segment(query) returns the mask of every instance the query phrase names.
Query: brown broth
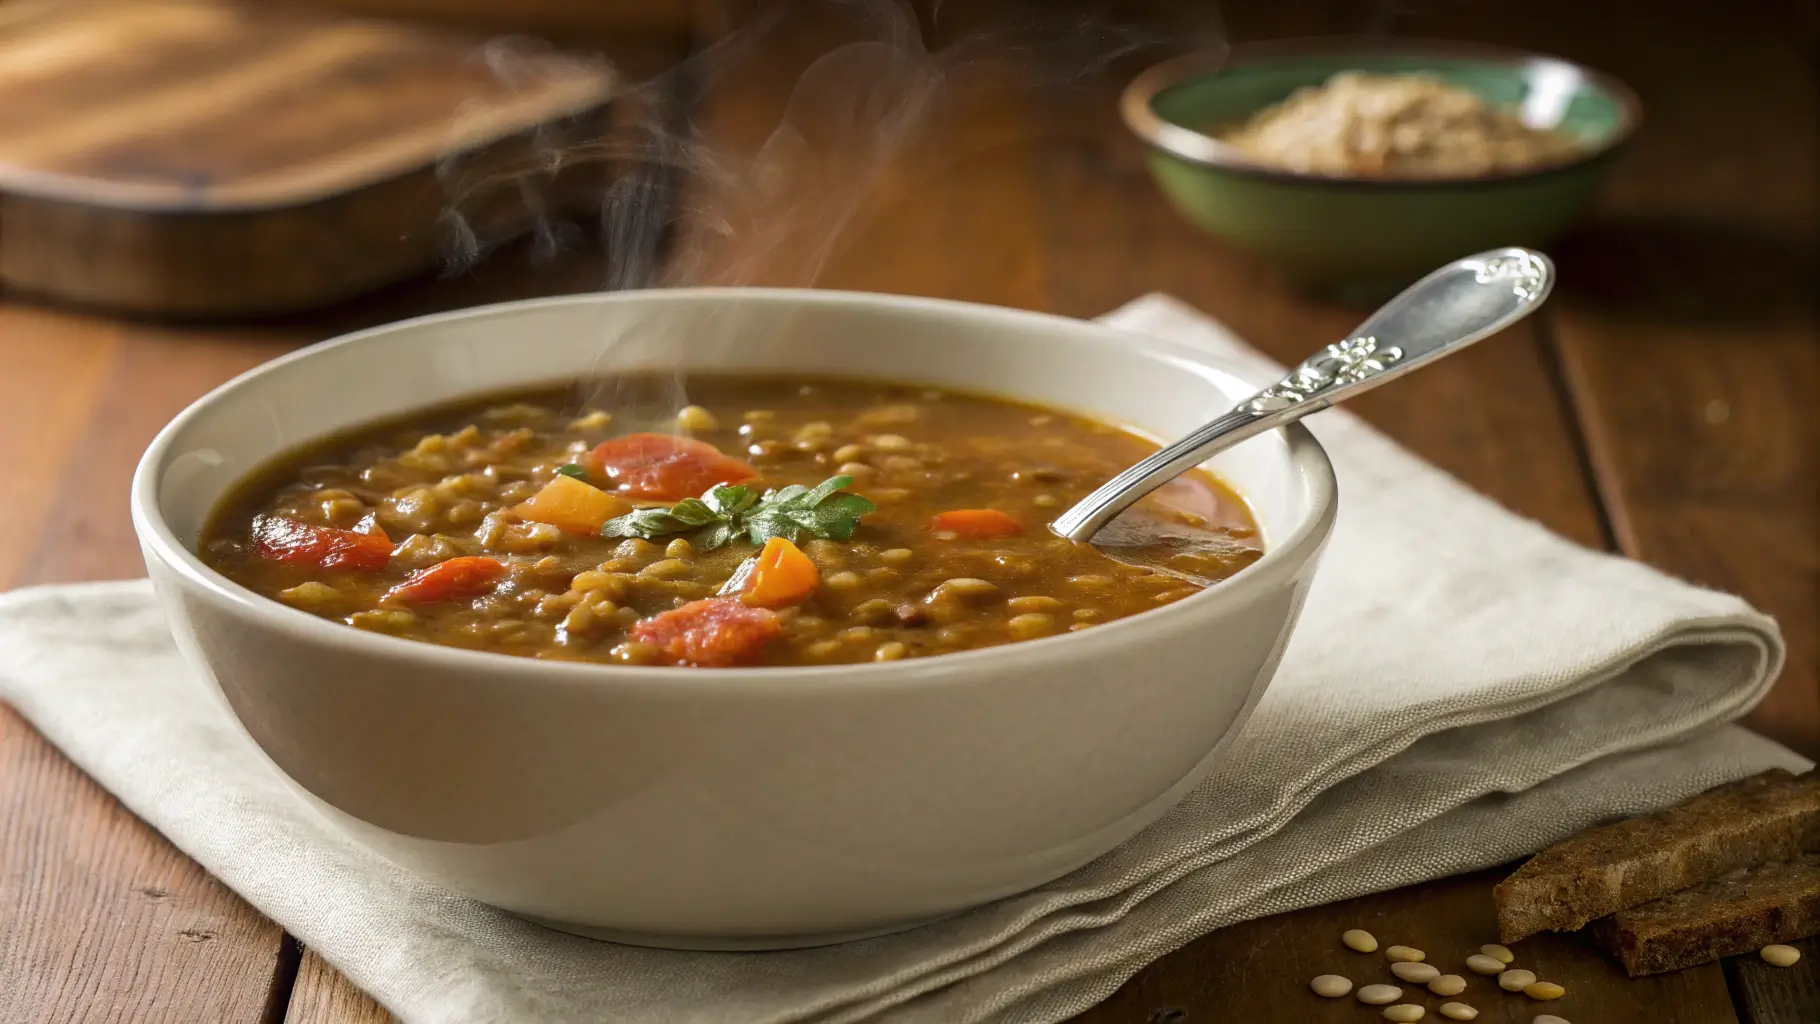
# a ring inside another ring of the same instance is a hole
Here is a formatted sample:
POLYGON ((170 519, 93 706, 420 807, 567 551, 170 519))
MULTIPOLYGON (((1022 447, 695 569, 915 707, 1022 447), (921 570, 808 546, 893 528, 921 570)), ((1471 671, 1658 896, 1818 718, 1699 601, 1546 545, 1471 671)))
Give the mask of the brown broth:
MULTIPOLYGON (((636 422, 634 396, 663 396, 662 378, 624 378, 596 385, 473 399, 364 428, 288 454, 258 472, 224 502, 205 533, 201 555, 217 571, 263 595, 362 629, 453 646, 534 657, 637 664, 674 660, 627 634, 637 621, 713 595, 755 547, 743 539, 714 551, 685 550, 670 538, 629 540, 568 533, 521 519, 511 511, 600 441, 634 431, 680 432, 667 404, 660 423, 636 422), (270 560, 251 544, 252 520, 260 514, 345 530, 382 528, 395 547, 382 569, 329 569, 270 560), (506 574, 479 596, 414 605, 386 595, 415 572, 450 558, 477 555, 505 562, 506 574)), ((850 539, 801 542, 821 577, 808 600, 777 612, 781 629, 757 659, 767 665, 830 664, 929 656, 1085 629, 1178 600, 1199 589, 1175 576, 1136 568, 1049 533, 1045 524, 1107 478, 1157 447, 1132 432, 1054 409, 960 392, 855 380, 702 375, 688 380, 689 400, 708 413, 689 434, 753 465, 762 487, 812 486, 840 472, 856 478, 850 489, 878 504, 850 539), (1024 527, 1016 536, 971 539, 932 530, 931 519, 944 510, 982 508, 1006 512, 1024 527)), ((1149 512, 1206 533, 1213 543, 1176 557, 1194 577, 1221 580, 1259 558, 1262 541, 1245 503, 1225 484, 1198 470, 1173 484, 1149 512)))

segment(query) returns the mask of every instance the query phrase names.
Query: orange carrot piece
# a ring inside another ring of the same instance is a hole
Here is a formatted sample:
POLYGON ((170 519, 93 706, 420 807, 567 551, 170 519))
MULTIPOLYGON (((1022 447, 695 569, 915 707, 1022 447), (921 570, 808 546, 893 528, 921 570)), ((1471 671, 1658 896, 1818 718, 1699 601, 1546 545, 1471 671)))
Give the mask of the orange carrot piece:
POLYGON ((819 586, 819 571, 811 559, 789 540, 779 537, 769 538, 758 556, 750 578, 740 597, 747 605, 774 608, 797 604, 808 598, 819 586))
POLYGON ((416 604, 476 597, 488 591, 507 571, 506 565, 495 559, 483 556, 462 556, 449 559, 414 573, 402 583, 388 591, 386 598, 416 604))
POLYGON ((1023 527, 1010 515, 994 509, 965 509, 942 512, 933 518, 932 529, 972 538, 986 538, 1017 535, 1023 532, 1023 527))
POLYGON ((566 532, 587 535, 597 535, 606 522, 631 511, 632 505, 625 500, 573 477, 559 474, 532 496, 514 507, 513 511, 526 520, 553 525, 566 532))

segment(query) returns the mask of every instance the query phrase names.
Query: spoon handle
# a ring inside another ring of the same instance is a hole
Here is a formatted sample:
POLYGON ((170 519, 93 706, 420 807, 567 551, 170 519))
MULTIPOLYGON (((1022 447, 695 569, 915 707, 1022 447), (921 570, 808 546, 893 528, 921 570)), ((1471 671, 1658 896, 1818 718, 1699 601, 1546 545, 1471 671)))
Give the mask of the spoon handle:
POLYGON ((1376 311, 1347 339, 1325 347, 1289 372, 1282 380, 1239 402, 1233 409, 1123 471, 1060 516, 1051 526, 1054 533, 1085 543, 1117 515, 1160 486, 1230 446, 1346 400, 1468 346, 1517 322, 1538 307, 1551 292, 1556 272, 1543 254, 1520 248, 1502 248, 1458 260, 1431 273, 1376 311))

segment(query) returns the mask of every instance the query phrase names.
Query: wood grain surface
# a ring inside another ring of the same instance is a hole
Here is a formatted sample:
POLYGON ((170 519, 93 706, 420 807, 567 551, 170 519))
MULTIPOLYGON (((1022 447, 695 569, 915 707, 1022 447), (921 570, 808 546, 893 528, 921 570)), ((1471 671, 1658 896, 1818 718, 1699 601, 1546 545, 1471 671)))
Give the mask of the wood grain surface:
POLYGON ((1115 996, 1078 1019, 1087 1022, 1163 1021, 1171 1008, 1183 1014, 1179 1024, 1228 1020, 1288 1020, 1337 1024, 1382 1019, 1352 998, 1329 1001, 1313 995, 1307 983, 1319 974, 1339 974, 1359 985, 1398 984, 1405 1002, 1425 1006, 1427 1020, 1444 1021, 1437 1010, 1443 1002, 1460 1001, 1479 1010, 1478 1024, 1526 1024, 1543 1011, 1585 1024, 1656 1024, 1667 1021, 1707 1024, 1730 1024, 1739 1020, 1720 965, 1633 980, 1578 937, 1546 934, 1513 945, 1515 964, 1568 989, 1566 995, 1548 1005, 1498 988, 1494 979, 1473 974, 1463 963, 1485 943, 1497 941, 1496 916, 1488 896, 1490 886, 1508 871, 1489 871, 1432 882, 1233 926, 1197 941, 1141 972, 1115 996), (1462 995, 1443 997, 1395 978, 1383 953, 1355 954, 1339 942, 1341 932, 1354 927, 1372 932, 1383 948, 1396 943, 1423 949, 1430 964, 1468 980, 1462 995), (1191 963, 1197 967, 1191 978, 1182 966, 1191 963))
POLYGON ((609 98, 615 77, 604 62, 562 55, 538 45, 426 30, 406 22, 323 17, 283 7, 273 10, 210 0, 78 3, 34 0, 0 5, 0 190, 152 211, 219 212, 298 205, 434 165, 450 150, 480 147, 542 122, 601 107, 609 98))
MULTIPOLYGON (((1726 5, 1722 32, 1701 13, 1625 0, 1608 19, 1569 19, 1565 0, 1544 1, 1529 17, 1493 23, 1481 8, 1442 4, 1411 11, 1337 0, 1226 10, 1227 28, 1239 39, 1376 29, 1536 46, 1615 71, 1641 91, 1650 121, 1597 218, 1558 250, 1566 279, 1546 317, 1359 402, 1359 413, 1402 443, 1511 508, 1585 545, 1614 548, 1693 579, 1740 592, 1784 620, 1792 662, 1752 724, 1810 754, 1820 751, 1820 677, 1816 676, 1815 356, 1813 70, 1793 6, 1726 5), (1782 99, 1740 112, 1725 98, 1768 94, 1782 99)), ((760 256, 720 246, 700 218, 685 225, 662 270, 669 276, 905 291, 1092 316, 1149 290, 1167 290, 1213 313, 1283 360, 1346 331, 1361 313, 1287 292, 1254 264, 1197 235, 1166 211, 1107 109, 1114 76, 1038 95, 1008 95, 985 71, 935 100, 939 137, 907 128, 888 153, 770 153, 771 164, 802 185, 821 175, 865 175, 866 188, 820 195, 791 211, 812 225, 844 229, 833 247, 724 184, 697 178, 684 207, 735 214, 776 241, 760 256)), ((283 935, 85 780, 9 710, 0 708, 0 989, 25 1020, 249 1020, 366 1024, 390 1017, 308 950, 289 975, 283 935), (168 895, 164 904, 133 893, 138 879, 168 895)), ((0 586, 139 573, 123 497, 136 453, 173 410, 240 369, 315 338, 409 314, 513 296, 597 288, 609 269, 586 258, 542 265, 525 249, 507 249, 469 276, 397 289, 357 303, 254 328, 159 328, 0 301, 0 399, 13 414, 1 431, 0 586)), ((1353 1000, 1329 1005, 1307 993, 1307 978, 1328 971, 1379 981, 1383 964, 1340 949, 1338 931, 1357 925, 1455 960, 1492 936, 1489 872, 1244 923, 1200 939, 1149 967, 1083 1020, 1183 1024, 1231 1020, 1377 1020, 1353 1000)), ((1746 958, 1632 982, 1573 937, 1542 936, 1517 946, 1522 961, 1570 989, 1551 1010, 1572 1021, 1779 1024, 1820 1020, 1820 948, 1786 971, 1746 958)), ((790 98, 792 85, 831 41, 809 31, 711 79, 699 120, 733 167, 749 166, 782 118, 825 129, 830 109, 790 98)), ((1482 1021, 1529 1021, 1539 1007, 1471 979, 1482 1021)))
POLYGON ((280 969, 284 934, 102 791, 33 732, 11 709, 0 705, 0 1019, 11 1021, 153 1022, 277 1020, 272 1008, 284 1004, 288 977, 280 969))
POLYGON ((345 981, 337 971, 313 951, 304 949, 284 1018, 286 1022, 306 1021, 329 1022, 336 1024, 385 1024, 396 1019, 374 1000, 345 981))
POLYGON ((570 208, 578 192, 598 193, 600 178, 587 169, 559 177, 545 159, 551 146, 600 134, 616 78, 606 61, 567 55, 530 41, 496 41, 409 24, 213 0, 75 3, 68 0, 15 0, 0 10, 0 284, 64 301, 169 316, 269 315, 341 299, 433 268, 451 241, 443 216, 450 202, 495 233, 522 227, 541 205, 570 208))

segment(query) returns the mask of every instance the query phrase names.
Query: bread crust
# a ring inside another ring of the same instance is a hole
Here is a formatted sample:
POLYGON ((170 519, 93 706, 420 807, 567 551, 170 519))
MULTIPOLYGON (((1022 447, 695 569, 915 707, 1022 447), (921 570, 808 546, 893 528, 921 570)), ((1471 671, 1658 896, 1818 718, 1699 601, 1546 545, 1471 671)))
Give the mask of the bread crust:
POLYGON ((1595 941, 1618 959, 1631 977, 1676 970, 1759 949, 1766 944, 1796 940, 1820 934, 1820 854, 1807 854, 1796 858, 1747 868, 1594 922, 1589 930, 1595 941))
POLYGON ((1669 808, 1583 833, 1539 852, 1494 889, 1502 941, 1510 943, 1545 930, 1573 931, 1588 923, 1754 865, 1793 858, 1806 851, 1820 849, 1820 777, 1812 771, 1800 776, 1777 769, 1714 788, 1669 808))

